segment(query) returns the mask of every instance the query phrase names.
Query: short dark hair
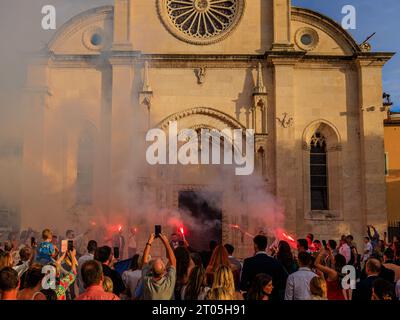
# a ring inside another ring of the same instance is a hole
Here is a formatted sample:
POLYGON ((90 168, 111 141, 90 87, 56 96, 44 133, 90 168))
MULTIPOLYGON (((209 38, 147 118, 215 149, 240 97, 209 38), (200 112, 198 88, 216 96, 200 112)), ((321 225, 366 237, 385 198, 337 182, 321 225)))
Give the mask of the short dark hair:
POLYGON ((68 234, 75 232, 71 229, 68 229, 66 232, 66 236, 70 235, 68 234))
POLYGON ((100 284, 103 273, 103 269, 101 263, 97 261, 93 260, 89 260, 82 265, 81 269, 82 279, 86 288, 91 286, 100 284))
POLYGON ((214 250, 217 246, 218 245, 217 241, 213 240, 212 239, 209 243, 209 247, 210 251, 214 251, 214 250))
POLYGON ((314 239, 314 235, 312 233, 308 233, 306 237, 307 238, 309 238, 312 242, 314 239))
POLYGON ((311 255, 307 252, 300 252, 298 255, 298 259, 300 264, 303 266, 310 266, 311 262, 311 255))
POLYGON ((19 252, 20 260, 23 261, 28 261, 30 258, 32 254, 32 250, 28 247, 25 247, 21 248, 19 252))
POLYGON ((334 250, 335 249, 337 248, 337 242, 335 240, 331 239, 329 240, 328 241, 329 247, 334 250))
POLYGON ((384 256, 386 256, 389 260, 393 260, 394 258, 394 252, 391 248, 387 248, 384 252, 384 256))
POLYGON ((139 254, 135 254, 132 258, 131 260, 130 269, 134 271, 139 269, 139 262, 140 256, 139 254))
POLYGON ((37 286, 39 282, 41 282, 45 275, 42 271, 43 266, 40 264, 34 263, 36 264, 32 264, 26 272, 25 282, 24 284, 24 288, 33 288, 37 286))
POLYGON ((316 244, 314 243, 321 244, 321 241, 317 239, 318 240, 314 240, 313 243, 316 244))
POLYGON ((298 239, 297 241, 299 245, 305 249, 306 250, 308 250, 308 243, 306 239, 298 239))
POLYGON ((18 278, 18 274, 13 268, 9 267, 6 267, 0 270, 0 291, 8 291, 13 290, 18 288, 19 279, 18 278))
POLYGON ((4 251, 9 252, 11 252, 13 248, 13 245, 11 241, 9 240, 7 241, 5 241, 4 246, 4 251))
POLYGON ((97 242, 95 240, 91 240, 88 242, 87 249, 89 253, 94 252, 96 251, 97 247, 97 242))
POLYGON ((224 246, 227 251, 229 255, 232 255, 234 251, 234 249, 235 249, 233 245, 227 243, 227 244, 224 245, 224 246))
POLYGON ((95 260, 97 260, 103 263, 107 262, 110 258, 112 253, 112 251, 111 247, 108 246, 98 247, 95 253, 95 260))
POLYGON ((259 250, 265 250, 267 248, 268 244, 268 240, 266 236, 262 235, 258 235, 254 237, 253 241, 255 245, 256 245, 259 250))
POLYGON ((394 285, 386 280, 385 280, 381 278, 377 278, 373 283, 373 290, 376 296, 381 300, 395 300, 395 294, 394 285))
POLYGON ((43 289, 39 291, 41 292, 41 293, 45 295, 47 301, 56 301, 58 300, 57 293, 52 289, 43 289))

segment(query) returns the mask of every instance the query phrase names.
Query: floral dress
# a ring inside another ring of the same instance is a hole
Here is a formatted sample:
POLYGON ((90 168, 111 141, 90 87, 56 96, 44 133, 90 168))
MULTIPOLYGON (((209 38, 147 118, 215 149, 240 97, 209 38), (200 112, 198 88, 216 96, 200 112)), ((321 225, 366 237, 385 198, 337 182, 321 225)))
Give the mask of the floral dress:
POLYGON ((55 290, 57 295, 58 300, 66 300, 66 293, 68 289, 75 281, 77 272, 75 271, 69 271, 65 276, 61 278, 58 285, 55 290))

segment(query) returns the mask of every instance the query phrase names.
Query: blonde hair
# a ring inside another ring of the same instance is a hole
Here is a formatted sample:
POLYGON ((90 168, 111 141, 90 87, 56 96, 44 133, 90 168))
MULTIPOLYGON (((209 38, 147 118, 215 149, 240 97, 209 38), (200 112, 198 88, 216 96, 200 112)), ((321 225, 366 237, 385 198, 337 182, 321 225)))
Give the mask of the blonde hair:
POLYGON ((234 277, 230 267, 224 266, 225 265, 221 266, 215 271, 214 276, 212 287, 211 289, 222 289, 222 291, 215 291, 214 293, 222 294, 223 292, 224 296, 230 297, 232 298, 227 300, 233 300, 235 295, 235 290, 234 277))
POLYGON ((104 291, 109 293, 113 293, 113 283, 110 277, 105 276, 103 282, 103 287, 104 291))
POLYGON ((323 278, 316 276, 310 280, 310 291, 313 296, 317 296, 319 297, 326 298, 327 296, 327 286, 326 282, 323 278))
POLYGON ((229 267, 230 265, 229 256, 228 252, 224 246, 222 245, 218 245, 214 250, 211 257, 210 261, 207 267, 207 271, 210 272, 216 272, 217 269, 221 266, 225 266, 229 267))
POLYGON ((209 291, 207 295, 207 300, 234 300, 234 295, 224 289, 225 288, 217 287, 219 288, 214 288, 209 291))
POLYGON ((42 236, 43 240, 46 240, 51 239, 52 235, 52 231, 49 229, 44 229, 42 232, 42 236))

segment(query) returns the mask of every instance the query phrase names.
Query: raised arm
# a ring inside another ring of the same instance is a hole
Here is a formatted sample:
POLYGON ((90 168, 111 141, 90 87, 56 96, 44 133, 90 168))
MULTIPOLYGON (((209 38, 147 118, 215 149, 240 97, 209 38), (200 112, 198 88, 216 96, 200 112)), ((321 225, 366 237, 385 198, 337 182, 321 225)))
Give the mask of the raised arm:
POLYGON ((151 247, 152 244, 155 238, 155 235, 152 233, 149 238, 145 248, 144 251, 142 261, 142 265, 144 266, 148 264, 149 260, 149 255, 151 247))
POLYGON ((69 252, 69 254, 71 261, 71 268, 73 273, 75 274, 76 272, 77 267, 78 263, 76 257, 76 249, 74 248, 73 250, 69 252))
POLYGON ((175 269, 176 267, 176 258, 174 254, 173 250, 170 245, 168 239, 165 235, 161 234, 160 233, 160 238, 164 245, 166 249, 167 255, 167 257, 171 266, 173 266, 175 269))
POLYGON ((318 255, 316 258, 314 265, 317 269, 327 274, 329 278, 335 278, 337 273, 336 270, 333 269, 328 267, 321 264, 322 257, 324 252, 327 252, 324 250, 322 250, 318 255))

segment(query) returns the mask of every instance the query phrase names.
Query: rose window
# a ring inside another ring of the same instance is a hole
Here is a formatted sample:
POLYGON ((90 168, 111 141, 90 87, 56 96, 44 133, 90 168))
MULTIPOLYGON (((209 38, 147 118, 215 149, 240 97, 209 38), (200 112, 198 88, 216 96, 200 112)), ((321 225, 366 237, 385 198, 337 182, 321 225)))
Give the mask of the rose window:
POLYGON ((176 36, 182 40, 197 44, 208 44, 222 40, 239 22, 243 12, 244 6, 244 0, 159 0, 159 6, 160 14, 166 27, 176 36))

